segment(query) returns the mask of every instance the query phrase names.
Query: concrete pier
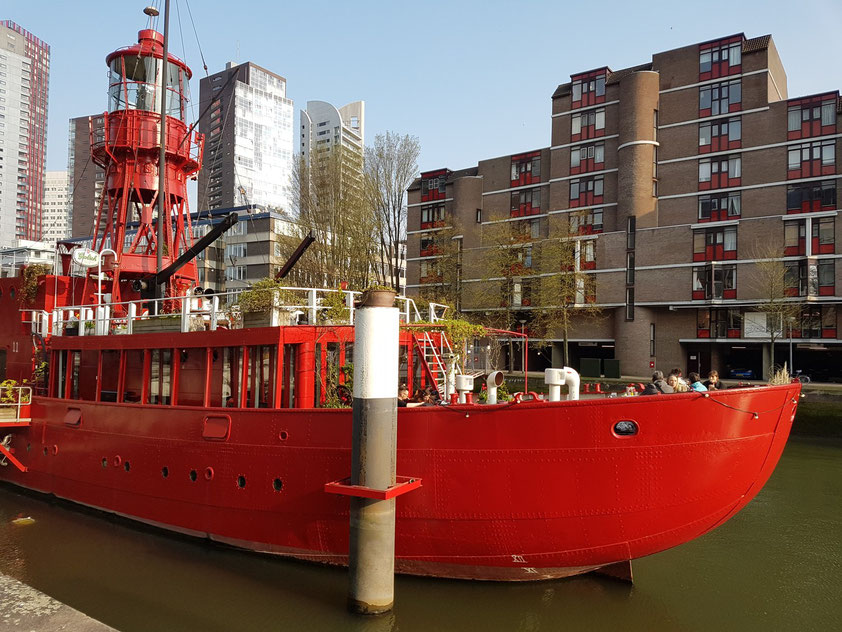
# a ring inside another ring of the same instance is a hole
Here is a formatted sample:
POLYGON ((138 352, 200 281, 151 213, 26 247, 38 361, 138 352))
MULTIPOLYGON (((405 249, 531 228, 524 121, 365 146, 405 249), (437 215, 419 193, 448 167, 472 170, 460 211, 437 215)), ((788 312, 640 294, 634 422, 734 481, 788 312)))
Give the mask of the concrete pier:
POLYGON ((85 615, 78 611, 12 578, 0 573, 0 631, 43 632, 59 632, 63 631, 82 632, 114 632, 114 629, 85 615))

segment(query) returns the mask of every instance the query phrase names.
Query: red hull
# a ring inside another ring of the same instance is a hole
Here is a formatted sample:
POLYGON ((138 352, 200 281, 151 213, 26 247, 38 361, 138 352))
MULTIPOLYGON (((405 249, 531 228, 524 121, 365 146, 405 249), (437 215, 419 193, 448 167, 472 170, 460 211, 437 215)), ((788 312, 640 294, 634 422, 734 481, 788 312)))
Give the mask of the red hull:
MULTIPOLYGON (((801 386, 797 385, 675 395, 552 403, 400 409, 397 473, 423 479, 423 487, 397 499, 396 569, 402 573, 488 580, 532 580, 567 576, 662 551, 698 537, 730 518, 755 496, 776 466, 790 431, 801 386), (637 421, 640 431, 634 436, 615 436, 614 423, 626 419, 637 421)), ((10 466, 0 469, 1 480, 159 526, 253 550, 326 563, 345 564, 348 550, 348 498, 323 492, 325 483, 346 477, 350 471, 351 412, 347 409, 212 409, 232 419, 227 440, 203 440, 203 422, 209 408, 100 403, 36 397, 32 405, 32 426, 13 431, 12 448, 30 471, 23 473, 10 466), (67 408, 81 409, 82 421, 77 427, 64 424, 67 408)))

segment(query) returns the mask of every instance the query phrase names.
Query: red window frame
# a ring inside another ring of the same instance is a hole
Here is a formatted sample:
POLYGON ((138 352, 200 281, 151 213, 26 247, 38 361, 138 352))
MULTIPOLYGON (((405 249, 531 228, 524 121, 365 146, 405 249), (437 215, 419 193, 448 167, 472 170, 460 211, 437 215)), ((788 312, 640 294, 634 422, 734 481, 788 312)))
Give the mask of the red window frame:
POLYGON ((571 148, 571 162, 570 173, 571 175, 603 170, 605 167, 605 142, 599 142, 597 143, 581 145, 571 148), (577 161, 576 167, 573 165, 574 161, 574 156, 577 161))
POLYGON ((446 169, 436 170, 437 171, 426 172, 421 174, 421 202, 441 200, 446 199, 446 184, 450 171, 446 169))
POLYGON ((811 246, 812 254, 835 254, 835 217, 812 218, 811 239, 812 241, 811 246), (830 235, 830 240, 821 244, 821 228, 822 224, 831 227, 825 232, 830 235))
POLYGON ((512 187, 536 184, 541 181, 541 151, 537 151, 529 153, 512 156, 511 163, 511 185, 512 187))
POLYGON ((523 189, 511 192, 510 217, 522 217, 541 213, 541 187, 534 187, 529 189, 523 189))
POLYGON ((606 85, 609 69, 606 67, 592 71, 571 76, 571 109, 579 108, 606 102, 606 85))
POLYGON ((702 159, 699 160, 699 191, 730 187, 736 187, 741 185, 741 156, 738 154, 734 155, 728 155, 702 159), (734 160, 739 161, 739 176, 735 177, 729 177, 730 163, 734 160), (710 180, 702 180, 703 165, 709 164, 710 180))
POLYGON ((725 118, 699 123, 699 152, 704 153, 733 150, 741 148, 741 116, 725 118), (709 142, 703 144, 704 139, 709 142))
POLYGON ((735 79, 706 85, 699 88, 699 117, 718 116, 741 111, 742 107, 742 88, 740 79, 735 79), (709 105, 705 107, 705 94, 708 93, 709 105), (735 88, 737 88, 738 97, 734 96, 735 88))
POLYGON ((787 214, 826 210, 835 210, 837 205, 837 191, 836 180, 824 180, 791 185, 787 186, 787 214))
POLYGON ((699 80, 702 81, 742 73, 742 44, 745 36, 737 35, 727 38, 704 43, 699 45, 699 80), (734 48, 739 52, 739 63, 731 64, 734 54, 734 48), (711 57, 706 64, 706 55, 711 57))
POLYGON ((444 225, 445 205, 442 201, 439 203, 422 206, 420 212, 420 229, 436 228, 444 225))
POLYGON ((606 111, 604 107, 571 115, 571 142, 599 138, 605 135, 606 121, 606 111), (579 132, 575 131, 578 122, 579 132))
POLYGON ((836 133, 837 128, 839 91, 790 101, 787 107, 787 140, 793 140, 836 133), (832 124, 822 125, 823 109, 831 111, 832 124))
POLYGON ((694 231, 692 260, 695 262, 733 260, 737 259, 737 229, 736 225, 720 227, 694 231), (726 249, 726 233, 733 233, 733 249, 726 249))
POLYGON ((741 215, 741 192, 735 191, 736 192, 718 193, 698 196, 698 220, 700 223, 716 221, 724 221, 730 219, 739 218, 741 215), (731 213, 731 206, 735 206, 736 212, 731 213), (707 211, 707 217, 703 216, 707 211))
POLYGON ((697 266, 693 268, 692 276, 691 295, 693 300, 732 299, 736 299, 736 286, 737 282, 736 271, 736 265, 730 264, 728 265, 713 265, 697 266), (733 283, 733 287, 727 288, 724 286, 725 274, 730 272, 733 283), (702 287, 697 289, 695 286, 695 280, 699 272, 703 273, 702 287), (716 296, 716 283, 719 282, 723 284, 721 296, 716 296), (722 280, 716 281, 717 272, 722 276, 722 280))
POLYGON ((585 210, 575 213, 571 213, 569 218, 572 234, 584 235, 597 234, 602 233, 604 228, 603 219, 603 209, 590 209, 586 211, 585 210))
POLYGON ((578 178, 570 180, 569 208, 576 208, 598 204, 602 204, 604 199, 604 176, 592 176, 594 177, 578 178), (576 186, 576 195, 574 198, 574 186, 576 186))
POLYGON ((836 139, 814 141, 787 146, 787 179, 795 179, 836 174, 836 139))

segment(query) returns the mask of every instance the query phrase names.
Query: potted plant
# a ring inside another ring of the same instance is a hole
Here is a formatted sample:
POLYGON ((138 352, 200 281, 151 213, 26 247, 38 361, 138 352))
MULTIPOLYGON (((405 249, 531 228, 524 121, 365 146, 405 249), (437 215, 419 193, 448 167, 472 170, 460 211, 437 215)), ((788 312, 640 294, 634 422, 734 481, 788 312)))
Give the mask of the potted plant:
POLYGON ((364 290, 357 306, 378 307, 392 307, 394 303, 396 292, 392 287, 380 285, 371 285, 364 290))
POLYGON ((289 317, 297 298, 295 291, 286 290, 274 279, 268 277, 253 284, 250 289, 241 293, 238 300, 238 304, 243 317, 243 327, 272 327, 289 324, 289 317))

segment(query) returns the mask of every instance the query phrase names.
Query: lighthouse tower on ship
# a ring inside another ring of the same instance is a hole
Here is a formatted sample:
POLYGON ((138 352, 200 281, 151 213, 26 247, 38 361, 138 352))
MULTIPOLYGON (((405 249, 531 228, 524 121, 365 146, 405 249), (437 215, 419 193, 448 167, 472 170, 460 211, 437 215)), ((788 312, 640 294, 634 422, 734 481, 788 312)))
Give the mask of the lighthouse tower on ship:
MULTIPOLYGON (((141 288, 153 284, 152 278, 193 244, 186 188, 186 181, 197 174, 201 166, 204 137, 188 128, 185 118, 189 96, 190 69, 184 62, 169 53, 164 65, 164 36, 155 30, 146 29, 139 32, 137 44, 116 50, 106 57, 109 73, 108 111, 104 115, 104 131, 96 136, 91 125, 91 152, 93 161, 105 170, 105 181, 98 207, 93 248, 100 253, 104 271, 111 280, 112 302, 136 299, 141 288), (159 189, 160 133, 162 95, 166 105, 165 179, 163 195, 159 189), (165 218, 161 239, 157 223, 162 214, 165 218), (162 67, 166 68, 166 89, 162 90, 162 67), (127 228, 137 230, 128 235, 127 228)), ((197 284, 196 262, 189 261, 168 278, 166 292, 168 296, 182 295, 197 284)), ((95 277, 90 275, 86 294, 97 291, 95 277)))

